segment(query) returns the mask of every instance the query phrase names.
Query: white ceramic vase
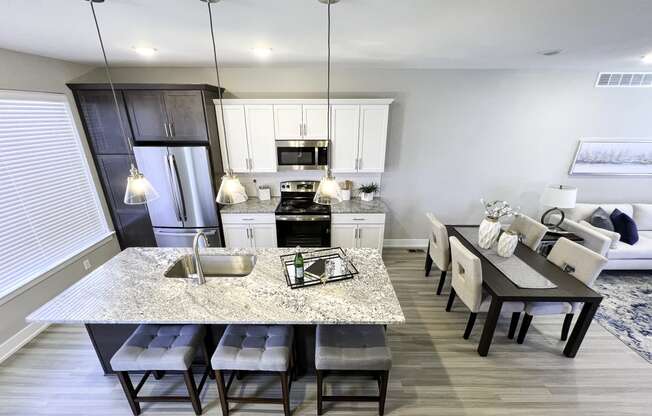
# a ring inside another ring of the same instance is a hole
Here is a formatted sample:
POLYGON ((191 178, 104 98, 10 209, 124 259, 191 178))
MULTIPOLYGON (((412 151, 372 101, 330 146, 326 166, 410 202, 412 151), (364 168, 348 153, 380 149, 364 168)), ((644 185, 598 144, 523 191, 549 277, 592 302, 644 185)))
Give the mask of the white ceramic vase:
POLYGON ((485 217, 480 224, 478 234, 478 243, 481 248, 485 249, 489 249, 496 241, 500 233, 501 225, 499 221, 497 220, 485 217))
POLYGON ((505 231, 500 237, 496 248, 497 254, 502 257, 508 257, 512 256, 517 246, 519 239, 518 234, 512 231, 505 231))
POLYGON ((368 202, 372 201, 374 197, 374 193, 365 193, 361 192, 360 195, 362 201, 364 201, 368 202))

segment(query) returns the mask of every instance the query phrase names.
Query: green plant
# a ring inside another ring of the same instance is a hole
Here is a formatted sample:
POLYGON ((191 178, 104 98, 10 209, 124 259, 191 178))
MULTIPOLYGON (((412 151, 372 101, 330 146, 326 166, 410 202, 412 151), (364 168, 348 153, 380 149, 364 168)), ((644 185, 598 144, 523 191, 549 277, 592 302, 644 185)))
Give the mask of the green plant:
POLYGON ((374 193, 378 191, 379 190, 379 186, 375 183, 371 182, 373 183, 368 184, 364 184, 359 187, 360 192, 365 193, 374 193))

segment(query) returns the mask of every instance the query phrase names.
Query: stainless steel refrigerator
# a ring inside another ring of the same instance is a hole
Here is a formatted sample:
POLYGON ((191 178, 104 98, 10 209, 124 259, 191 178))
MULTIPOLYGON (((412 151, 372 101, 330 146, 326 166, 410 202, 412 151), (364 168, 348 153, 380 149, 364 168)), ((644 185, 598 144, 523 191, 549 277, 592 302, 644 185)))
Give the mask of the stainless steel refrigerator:
POLYGON ((147 204, 158 247, 191 247, 196 231, 201 230, 206 234, 210 246, 222 247, 219 227, 218 208, 215 199, 211 168, 207 148, 199 146, 175 147, 161 147, 135 146, 134 153, 139 168, 161 196, 147 204))

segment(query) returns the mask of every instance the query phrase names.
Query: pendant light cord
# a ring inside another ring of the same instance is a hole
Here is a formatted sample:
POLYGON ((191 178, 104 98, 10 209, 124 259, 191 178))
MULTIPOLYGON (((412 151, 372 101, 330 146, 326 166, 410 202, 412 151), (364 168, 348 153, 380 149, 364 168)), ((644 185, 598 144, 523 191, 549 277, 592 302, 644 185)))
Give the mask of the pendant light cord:
POLYGON ((327 166, 327 177, 331 176, 331 170, 330 166, 331 158, 331 117, 330 94, 330 83, 331 61, 331 1, 329 0, 328 3, 328 17, 327 21, 328 23, 327 46, 327 139, 328 143, 327 166))
POLYGON ((133 148, 127 136, 124 126, 119 106, 117 97, 110 73, 109 66, 106 53, 98 22, 94 8, 94 0, 89 0, 90 5, 101 48, 104 61, 106 74, 111 90, 116 112, 118 119, 123 138, 129 151, 129 159, 132 166, 134 165, 133 154, 133 148))
POLYGON ((230 167, 230 163, 228 147, 226 134, 226 130, 223 105, 222 98, 222 91, 219 72, 217 59, 215 38, 214 34, 213 21, 211 7, 211 0, 206 1, 208 9, 210 28, 212 43, 214 63, 217 81, 218 90, 218 94, 220 109, 222 128, 225 148, 226 162, 227 167, 226 169, 226 173, 230 173, 231 169, 230 167))

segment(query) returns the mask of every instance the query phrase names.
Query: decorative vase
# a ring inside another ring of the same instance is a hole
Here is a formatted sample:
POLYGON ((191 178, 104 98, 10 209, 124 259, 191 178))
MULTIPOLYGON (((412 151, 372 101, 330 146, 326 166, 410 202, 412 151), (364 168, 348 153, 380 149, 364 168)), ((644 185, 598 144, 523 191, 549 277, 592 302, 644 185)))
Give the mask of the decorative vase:
POLYGON ((343 189, 341 190, 342 200, 345 201, 349 201, 351 198, 351 190, 349 189, 343 189))
POLYGON ((361 196, 361 200, 364 201, 368 202, 372 201, 374 197, 374 193, 364 193, 364 192, 360 194, 361 196))
POLYGON ((485 217, 480 224, 478 234, 478 242, 480 247, 484 249, 489 249, 496 241, 500 233, 501 225, 499 221, 493 218, 485 217))
POLYGON ((506 231, 500 235, 496 249, 497 254, 502 257, 508 257, 512 256, 517 246, 519 239, 518 234, 512 231, 506 231))

